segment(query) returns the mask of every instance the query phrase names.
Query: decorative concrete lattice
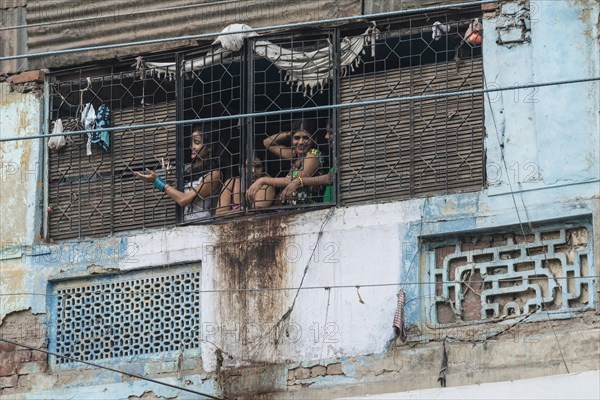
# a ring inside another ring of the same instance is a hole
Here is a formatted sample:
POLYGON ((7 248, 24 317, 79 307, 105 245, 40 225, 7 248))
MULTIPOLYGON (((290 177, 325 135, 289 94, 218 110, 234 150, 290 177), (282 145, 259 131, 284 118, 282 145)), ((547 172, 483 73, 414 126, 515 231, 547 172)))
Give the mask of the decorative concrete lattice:
POLYGON ((591 228, 582 226, 566 227, 540 230, 533 234, 523 235, 517 232, 482 235, 468 235, 457 237, 444 243, 429 243, 428 258, 430 281, 434 291, 428 312, 430 321, 437 324, 499 319, 546 312, 553 317, 568 316, 570 312, 591 309, 594 305, 595 281, 591 245, 591 228))
MULTIPOLYGON (((86 283, 79 286, 57 287, 55 292, 57 296, 55 320, 55 352, 75 359, 89 361, 173 351, 177 352, 200 347, 200 272, 182 272, 166 276, 140 275, 140 279, 120 280, 114 279, 95 284, 86 283)), ((68 364, 69 360, 57 357, 56 364, 68 364)))

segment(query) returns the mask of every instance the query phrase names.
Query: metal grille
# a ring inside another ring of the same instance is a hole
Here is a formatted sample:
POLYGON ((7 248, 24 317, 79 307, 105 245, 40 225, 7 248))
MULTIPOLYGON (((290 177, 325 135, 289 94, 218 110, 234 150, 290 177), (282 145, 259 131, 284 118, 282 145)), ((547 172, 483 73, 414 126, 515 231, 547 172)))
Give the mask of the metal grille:
MULTIPOLYGON (((257 113, 298 108, 316 107, 333 104, 333 89, 331 72, 334 66, 334 54, 331 45, 333 38, 331 32, 311 37, 307 35, 300 38, 275 38, 270 41, 286 50, 276 52, 270 51, 268 42, 256 39, 252 43, 253 48, 252 59, 248 61, 252 67, 252 77, 248 84, 250 100, 248 106, 249 112, 257 113), (280 69, 277 65, 282 62, 290 63, 300 60, 306 73, 280 69), (270 57, 263 56, 270 52, 270 57), (317 62, 322 67, 316 68, 317 62)), ((332 164, 332 149, 325 138, 325 129, 328 121, 332 121, 333 113, 329 110, 321 110, 294 114, 290 113, 273 116, 258 116, 248 121, 251 140, 248 152, 257 156, 264 161, 266 175, 272 177, 287 177, 294 168, 302 170, 301 156, 286 157, 286 151, 292 149, 292 135, 286 136, 296 126, 304 126, 313 128, 310 144, 314 150, 318 151, 320 160, 318 170, 310 173, 311 176, 324 175, 332 164), (284 149, 276 151, 274 145, 265 142, 265 138, 281 133, 281 138, 277 138, 278 144, 284 149)), ((315 186, 306 190, 303 198, 293 202, 293 207, 314 205, 322 202, 322 187, 315 186)), ((251 185, 254 177, 249 174, 246 185, 251 185)), ((281 206, 281 202, 277 201, 272 206, 281 206)), ((277 193, 281 191, 279 186, 277 193)))
MULTIPOLYGON (((162 169, 162 160, 176 159, 176 135, 174 126, 160 128, 130 129, 114 132, 110 136, 110 148, 106 151, 96 145, 92 145, 92 154, 87 156, 87 135, 76 137, 70 136, 66 146, 58 152, 51 151, 49 161, 49 221, 50 235, 54 240, 90 235, 101 235, 127 230, 175 224, 175 207, 171 200, 134 177, 133 171, 143 172, 147 168, 162 169)), ((53 121, 61 117, 66 130, 81 130, 83 125, 72 122, 80 120, 84 104, 91 103, 97 111, 103 103, 110 109, 111 126, 124 126, 176 120, 175 83, 150 71, 143 75, 134 71, 120 72, 112 69, 105 72, 80 70, 77 77, 69 76, 58 76, 51 87, 53 121)))
MULTIPOLYGON (((185 222, 204 220, 214 215, 220 205, 219 200, 222 193, 227 191, 226 187, 232 179, 239 178, 241 173, 240 167, 245 153, 242 144, 240 120, 231 119, 203 125, 183 127, 183 151, 179 158, 184 160, 184 168, 179 170, 184 185, 188 182, 196 182, 200 175, 208 183, 211 172, 218 172, 217 182, 213 182, 214 189, 203 196, 196 192, 196 201, 203 204, 208 208, 202 213, 184 213, 183 218, 185 222), (210 148, 210 153, 206 155, 202 170, 196 177, 191 172, 192 159, 190 155, 190 147, 193 131, 199 128, 202 132, 203 144, 210 148)), ((226 56, 219 54, 196 58, 194 53, 186 54, 190 70, 184 77, 182 84, 183 98, 179 105, 182 109, 181 119, 194 119, 235 115, 241 113, 243 105, 241 101, 242 95, 242 62, 240 55, 226 56), (199 63, 209 64, 205 67, 200 67, 199 63)))
POLYGON ((535 233, 523 235, 519 228, 486 234, 472 234, 447 239, 439 244, 434 241, 427 243, 428 274, 433 291, 430 298, 428 315, 432 323, 443 325, 453 323, 510 318, 524 315, 539 314, 547 310, 553 317, 568 316, 573 312, 595 308, 596 297, 591 225, 586 223, 566 223, 559 226, 541 226, 535 233))
MULTIPOLYGON (((112 134, 109 152, 94 148, 92 156, 86 156, 86 138, 76 138, 64 149, 50 155, 49 226, 52 239, 99 235, 135 229, 209 220, 223 214, 240 213, 259 208, 258 204, 247 204, 245 193, 258 177, 251 167, 260 158, 265 177, 288 178, 293 175, 329 178, 337 172, 339 179, 333 186, 322 183, 306 186, 295 192, 292 207, 318 206, 339 197, 346 203, 394 199, 427 194, 479 189, 483 184, 483 95, 464 95, 331 110, 318 108, 341 102, 348 103, 396 97, 426 95, 482 88, 482 46, 469 40, 465 32, 481 11, 454 11, 423 16, 410 16, 378 22, 377 30, 366 30, 363 23, 340 29, 271 38, 255 37, 247 39, 244 49, 236 54, 209 47, 169 55, 172 67, 158 67, 132 71, 130 65, 59 75, 52 84, 52 118, 79 118, 84 103, 107 104, 112 111, 112 126, 198 119, 249 113, 251 118, 225 120, 201 126, 182 125, 121 131, 112 134), (142 172, 148 167, 181 191, 196 193, 194 199, 183 208, 145 182, 134 178, 134 172, 142 172), (303 127, 311 126, 309 142, 319 166, 308 173, 305 168, 306 155, 293 145, 293 131, 300 121, 303 127), (200 163, 189 149, 198 128, 202 131, 203 148, 210 149, 200 163), (437 39, 432 37, 432 24, 436 20, 446 28, 437 39), (331 145, 325 135, 327 123, 336 137, 331 145), (277 115, 260 115, 271 111, 286 111, 277 115), (295 114, 286 110, 312 108, 295 114)), ((287 182, 271 180, 271 200, 263 202, 271 208, 282 206, 279 194, 287 182)))
MULTIPOLYGON (((342 202, 353 203, 371 200, 384 200, 433 193, 446 193, 451 191, 481 188, 483 182, 483 95, 469 95, 430 99, 424 99, 340 110, 340 190, 342 202)), ((379 27, 381 32, 363 57, 363 63, 340 82, 341 102, 348 103, 395 97, 416 96, 482 88, 483 79, 481 47, 466 42, 465 33, 476 14, 463 15, 441 14, 431 16, 426 20, 421 16, 379 27), (432 24, 436 19, 449 28, 437 41, 432 36, 432 24)))
MULTIPOLYGON (((116 278, 56 285, 55 290, 56 300, 53 346, 56 352, 80 360, 89 361, 138 356, 155 353, 176 352, 200 347, 200 272, 181 271, 168 275, 147 275, 120 279, 116 278)), ((65 358, 56 358, 56 364, 70 364, 65 358)))

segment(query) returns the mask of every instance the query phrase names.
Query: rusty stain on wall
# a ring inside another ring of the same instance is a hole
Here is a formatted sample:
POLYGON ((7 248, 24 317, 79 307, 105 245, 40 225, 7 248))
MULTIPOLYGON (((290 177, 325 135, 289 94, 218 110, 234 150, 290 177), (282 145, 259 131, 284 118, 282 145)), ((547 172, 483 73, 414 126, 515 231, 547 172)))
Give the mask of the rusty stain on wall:
POLYGON ((251 358, 258 342, 265 339, 263 328, 269 324, 274 324, 283 314, 287 306, 288 294, 284 291, 248 291, 235 289, 259 289, 287 287, 290 274, 289 265, 286 256, 285 217, 273 217, 261 220, 260 224, 250 220, 244 220, 216 226, 217 237, 215 249, 216 261, 215 277, 216 283, 220 288, 234 291, 221 293, 218 302, 220 317, 225 325, 229 322, 235 322, 240 330, 239 345, 241 350, 240 359, 251 358))

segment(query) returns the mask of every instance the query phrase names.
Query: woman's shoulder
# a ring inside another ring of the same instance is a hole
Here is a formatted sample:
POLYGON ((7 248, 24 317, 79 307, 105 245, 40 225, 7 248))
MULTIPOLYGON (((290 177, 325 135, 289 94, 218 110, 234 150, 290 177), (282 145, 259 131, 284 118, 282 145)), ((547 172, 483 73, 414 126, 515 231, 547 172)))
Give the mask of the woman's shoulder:
POLYGON ((313 148, 306 153, 307 157, 308 155, 312 155, 317 157, 321 157, 322 156, 322 152, 320 150, 313 148))

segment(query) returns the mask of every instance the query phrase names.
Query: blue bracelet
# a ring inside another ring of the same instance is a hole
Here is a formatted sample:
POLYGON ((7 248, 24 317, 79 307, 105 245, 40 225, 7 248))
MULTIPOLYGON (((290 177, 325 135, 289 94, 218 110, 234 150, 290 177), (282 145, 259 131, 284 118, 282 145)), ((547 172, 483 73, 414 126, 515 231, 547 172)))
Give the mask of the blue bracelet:
POLYGON ((157 177, 154 182, 154 185, 159 191, 164 192, 165 188, 167 184, 165 180, 164 181, 161 177, 157 177))

